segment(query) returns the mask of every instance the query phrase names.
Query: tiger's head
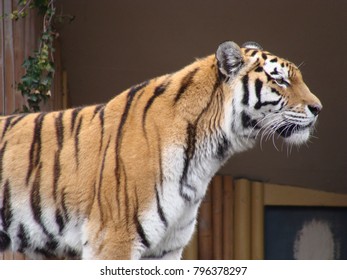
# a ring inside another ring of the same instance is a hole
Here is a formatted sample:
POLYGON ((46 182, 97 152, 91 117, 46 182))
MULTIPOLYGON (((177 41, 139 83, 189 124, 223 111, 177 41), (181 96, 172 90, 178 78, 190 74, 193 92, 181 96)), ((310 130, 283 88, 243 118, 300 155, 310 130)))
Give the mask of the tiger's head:
POLYGON ((251 42, 245 43, 241 48, 233 42, 228 41, 221 44, 217 49, 216 56, 219 74, 233 93, 232 104, 234 117, 242 121, 237 124, 233 123, 234 130, 241 131, 251 137, 255 138, 259 134, 268 137, 273 137, 276 133, 284 138, 287 143, 300 145, 309 139, 318 115, 322 108, 321 102, 309 89, 303 80, 300 70, 292 63, 263 50, 257 43, 251 42))

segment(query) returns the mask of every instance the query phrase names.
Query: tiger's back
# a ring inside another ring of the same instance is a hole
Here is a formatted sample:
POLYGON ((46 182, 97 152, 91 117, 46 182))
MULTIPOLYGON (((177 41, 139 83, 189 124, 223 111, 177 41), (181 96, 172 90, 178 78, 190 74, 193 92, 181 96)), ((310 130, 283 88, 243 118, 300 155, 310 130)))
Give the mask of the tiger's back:
MULTIPOLYGON (((274 74, 267 73, 261 65, 274 58, 265 59, 263 52, 255 46, 241 49, 233 43, 221 45, 216 54, 197 61, 175 73, 159 77, 134 86, 105 104, 78 108, 58 112, 8 116, 0 118, 0 249, 5 249, 11 244, 13 250, 25 253, 33 257, 45 257, 58 256, 106 259, 153 258, 180 258, 183 248, 189 241, 194 229, 198 209, 210 180, 219 167, 233 154, 250 148, 254 145, 256 136, 261 129, 259 117, 281 110, 295 103, 285 87, 274 85, 272 76, 279 72, 277 68, 274 74), (262 90, 273 91, 275 95, 259 97, 262 90)), ((289 139, 305 132, 313 125, 316 117, 310 115, 307 124, 303 124, 303 112, 310 103, 320 107, 319 101, 308 91, 302 100, 306 100, 302 110, 296 107, 299 123, 284 132, 275 127, 282 136, 289 139)), ((296 83, 302 83, 300 75, 296 83)), ((283 68, 291 68, 283 63, 283 68)), ((281 119, 281 128, 285 123, 281 119)), ((292 92, 296 91, 293 83, 292 92)))

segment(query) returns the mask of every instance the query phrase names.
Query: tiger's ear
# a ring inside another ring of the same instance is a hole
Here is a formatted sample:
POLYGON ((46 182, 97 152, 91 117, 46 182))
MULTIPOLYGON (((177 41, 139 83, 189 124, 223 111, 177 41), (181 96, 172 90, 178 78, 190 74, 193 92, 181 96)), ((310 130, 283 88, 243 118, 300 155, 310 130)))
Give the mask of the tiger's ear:
POLYGON ((235 43, 231 41, 227 41, 221 44, 220 44, 216 52, 216 57, 220 73, 227 78, 234 77, 238 72, 242 66, 244 61, 240 47, 235 43))
POLYGON ((242 48, 255 49, 259 50, 263 50, 263 49, 260 44, 257 43, 253 41, 247 41, 249 42, 245 42, 242 46, 242 48))

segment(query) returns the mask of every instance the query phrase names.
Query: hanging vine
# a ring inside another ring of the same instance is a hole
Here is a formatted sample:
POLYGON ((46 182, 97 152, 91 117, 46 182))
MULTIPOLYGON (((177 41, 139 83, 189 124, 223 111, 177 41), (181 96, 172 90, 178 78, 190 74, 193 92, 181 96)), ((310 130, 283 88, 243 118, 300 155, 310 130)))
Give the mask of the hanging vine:
POLYGON ((36 9, 39 14, 43 16, 43 20, 42 33, 39 39, 39 48, 33 52, 33 54, 25 59, 22 65, 25 70, 25 72, 17 86, 22 95, 27 100, 27 105, 23 105, 22 109, 17 111, 26 112, 35 112, 40 111, 40 107, 41 103, 46 101, 51 95, 51 87, 53 82, 55 70, 54 61, 54 42, 58 35, 55 26, 55 22, 63 22, 66 18, 71 22, 75 17, 68 15, 56 15, 56 0, 18 0, 17 5, 17 9, 8 15, 13 20, 18 20, 22 19, 28 15, 30 9, 36 9))
POLYGON ((54 76, 55 69, 54 64, 54 41, 57 35, 53 25, 53 21, 56 11, 55 4, 55 0, 19 0, 17 5, 18 9, 13 11, 10 15, 10 19, 17 20, 22 19, 28 15, 30 9, 37 9, 39 13, 43 16, 43 26, 38 49, 33 52, 33 54, 25 59, 22 65, 25 70, 25 72, 17 86, 22 95, 27 100, 27 105, 23 105, 22 112, 35 112, 40 111, 40 105, 42 101, 46 101, 51 95, 51 91, 50 91, 54 76))

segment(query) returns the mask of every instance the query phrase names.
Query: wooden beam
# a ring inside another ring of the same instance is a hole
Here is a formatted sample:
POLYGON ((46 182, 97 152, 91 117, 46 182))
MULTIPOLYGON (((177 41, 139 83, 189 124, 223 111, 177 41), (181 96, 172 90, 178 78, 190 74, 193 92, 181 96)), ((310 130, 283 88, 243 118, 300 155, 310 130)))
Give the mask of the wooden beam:
POLYGON ((264 204, 266 205, 271 206, 320 206, 343 207, 347 207, 347 194, 341 194, 315 190, 304 188, 288 186, 272 184, 265 183, 264 204))

